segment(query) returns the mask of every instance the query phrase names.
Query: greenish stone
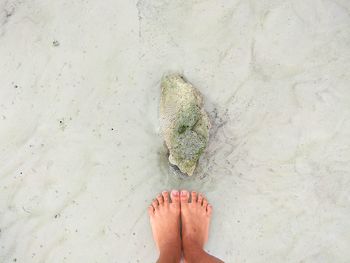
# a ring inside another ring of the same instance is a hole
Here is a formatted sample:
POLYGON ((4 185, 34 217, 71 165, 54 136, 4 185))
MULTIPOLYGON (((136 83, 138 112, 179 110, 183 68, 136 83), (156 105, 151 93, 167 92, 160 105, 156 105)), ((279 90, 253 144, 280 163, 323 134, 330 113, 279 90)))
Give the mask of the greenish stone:
POLYGON ((203 107, 203 101, 199 92, 191 84, 187 82, 180 75, 174 74, 166 76, 162 79, 161 86, 160 115, 161 127, 165 142, 169 152, 169 160, 171 164, 175 165, 184 173, 190 176, 193 174, 199 159, 208 144, 210 124, 208 116, 203 107))

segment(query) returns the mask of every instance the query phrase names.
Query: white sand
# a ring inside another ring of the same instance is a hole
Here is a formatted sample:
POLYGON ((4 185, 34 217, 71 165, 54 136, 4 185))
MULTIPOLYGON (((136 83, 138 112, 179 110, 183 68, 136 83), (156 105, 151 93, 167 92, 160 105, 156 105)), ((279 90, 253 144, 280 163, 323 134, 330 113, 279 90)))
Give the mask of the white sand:
POLYGON ((205 192, 215 208, 207 250, 228 262, 271 263, 305 263, 324 262, 349 263, 350 256, 350 2, 346 0, 248 1, 210 0, 68 1, 37 0, 29 1, 1 0, 0 6, 0 262, 51 263, 103 263, 154 262, 157 254, 151 235, 146 208, 154 196, 163 189, 187 188, 205 192), (165 72, 181 72, 203 93, 207 110, 213 118, 213 134, 209 150, 201 161, 198 175, 186 180, 175 177, 167 167, 163 144, 158 127, 159 80, 165 72))

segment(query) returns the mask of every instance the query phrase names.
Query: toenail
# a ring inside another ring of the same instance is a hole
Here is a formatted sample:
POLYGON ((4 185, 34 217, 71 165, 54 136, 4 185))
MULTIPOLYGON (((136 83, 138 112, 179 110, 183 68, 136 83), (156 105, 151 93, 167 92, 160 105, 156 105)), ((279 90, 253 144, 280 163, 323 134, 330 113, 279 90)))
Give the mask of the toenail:
POLYGON ((177 196, 179 195, 179 191, 175 190, 172 190, 172 195, 177 196))
POLYGON ((181 195, 186 196, 187 195, 187 191, 181 191, 181 195))

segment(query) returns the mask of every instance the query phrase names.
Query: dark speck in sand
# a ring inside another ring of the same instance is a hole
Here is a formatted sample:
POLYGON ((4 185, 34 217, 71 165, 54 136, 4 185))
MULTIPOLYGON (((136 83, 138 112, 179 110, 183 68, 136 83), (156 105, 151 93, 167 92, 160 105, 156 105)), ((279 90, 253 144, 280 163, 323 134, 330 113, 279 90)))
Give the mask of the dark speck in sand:
POLYGON ((54 44, 52 45, 56 47, 60 45, 59 41, 55 40, 54 40, 52 44, 54 44))

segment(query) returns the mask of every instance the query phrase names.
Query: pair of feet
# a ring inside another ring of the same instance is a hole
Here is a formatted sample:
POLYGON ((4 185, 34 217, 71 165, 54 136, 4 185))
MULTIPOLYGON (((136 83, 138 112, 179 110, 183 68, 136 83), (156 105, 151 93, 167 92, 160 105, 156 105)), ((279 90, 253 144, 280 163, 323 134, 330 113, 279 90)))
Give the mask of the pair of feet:
POLYGON ((170 194, 166 191, 164 191, 156 197, 148 208, 153 235, 155 242, 160 253, 159 262, 180 262, 182 254, 184 258, 185 262, 223 262, 206 253, 203 248, 208 238, 210 220, 212 212, 212 207, 204 196, 195 192, 190 193, 185 190, 181 191, 173 190, 170 194))

